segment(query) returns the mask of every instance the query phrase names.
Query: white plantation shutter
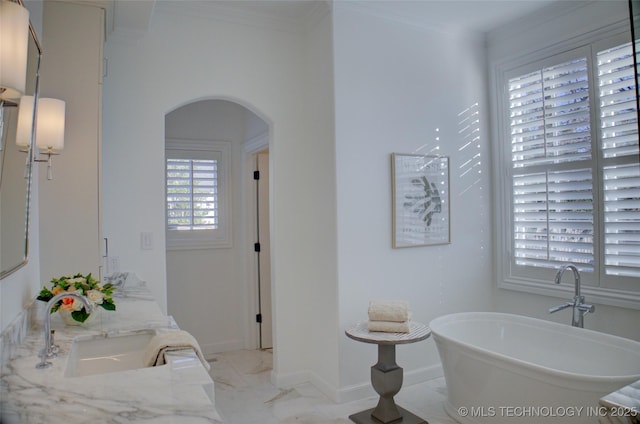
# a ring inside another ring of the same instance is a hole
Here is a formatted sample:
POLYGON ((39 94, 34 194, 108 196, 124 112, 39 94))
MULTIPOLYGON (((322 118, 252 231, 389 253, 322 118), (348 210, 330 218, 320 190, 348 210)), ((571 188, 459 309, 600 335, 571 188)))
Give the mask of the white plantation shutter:
POLYGON ((520 167, 527 163, 536 163, 540 158, 544 159, 546 155, 544 132, 544 119, 542 97, 542 76, 540 71, 510 80, 509 85, 511 127, 512 161, 515 167, 520 167))
POLYGON ((517 168, 586 159, 590 159, 591 146, 587 64, 585 57, 551 67, 509 80, 512 158, 513 166, 517 168))
POLYGON ((593 271, 593 234, 594 230, 593 221, 592 177, 590 169, 578 169, 580 170, 548 172, 549 185, 548 189, 549 203, 549 232, 550 236, 549 249, 549 262, 556 266, 562 263, 570 262, 580 265, 580 269, 587 271, 593 271))
POLYGON ((597 54, 598 67, 599 93, 603 156, 607 158, 631 155, 638 155, 638 140, 635 83, 633 61, 633 55, 631 43, 624 45, 602 51, 597 54))
POLYGON ((515 262, 519 265, 556 268, 563 263, 570 262, 580 265, 580 269, 593 271, 593 233, 592 180, 590 168, 572 171, 562 171, 513 175, 514 230, 514 252, 515 262))
POLYGON ((514 226, 514 256, 517 264, 535 266, 546 263, 549 257, 548 252, 548 245, 549 241, 547 211, 547 182, 546 173, 539 173, 535 174, 525 174, 513 176, 514 226))
POLYGON ((640 277, 640 170, 637 164, 620 166, 604 167, 604 190, 605 196, 604 200, 605 216, 605 269, 607 274, 623 276, 640 277))
POLYGON ((631 42, 623 45, 597 52, 597 66, 602 140, 604 209, 604 267, 606 275, 640 277, 640 174, 637 161, 638 155, 638 135, 633 54, 631 42))
POLYGON ((218 224, 217 173, 217 160, 171 159, 167 158, 167 224, 169 229, 176 230, 197 230, 216 229, 218 224))
POLYGON ((513 254, 516 265, 557 268, 561 263, 572 262, 579 265, 582 270, 592 271, 594 259, 593 241, 594 219, 591 169, 584 166, 591 158, 591 134, 587 59, 583 57, 521 76, 509 80, 510 127, 513 171, 512 175, 513 223, 513 254))

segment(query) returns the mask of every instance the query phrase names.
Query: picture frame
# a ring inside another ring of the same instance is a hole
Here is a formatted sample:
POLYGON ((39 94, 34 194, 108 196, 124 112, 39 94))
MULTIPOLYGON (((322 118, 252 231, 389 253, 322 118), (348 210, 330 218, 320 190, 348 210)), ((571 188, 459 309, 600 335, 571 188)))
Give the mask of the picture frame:
POLYGON ((449 244, 450 240, 449 174, 449 158, 445 156, 391 153, 392 185, 392 247, 397 248, 449 244))

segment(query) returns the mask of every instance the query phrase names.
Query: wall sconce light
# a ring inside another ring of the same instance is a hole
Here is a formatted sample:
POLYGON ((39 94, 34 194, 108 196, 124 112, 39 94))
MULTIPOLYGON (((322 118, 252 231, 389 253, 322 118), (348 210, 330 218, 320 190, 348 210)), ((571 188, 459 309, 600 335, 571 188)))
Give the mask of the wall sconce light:
MULTIPOLYGON (((4 131, 4 117, 5 105, 15 107, 20 97, 25 92, 29 31, 29 11, 19 4, 5 0, 0 0, 0 140, 4 131)), ((2 150, 2 143, 0 143, 0 150, 2 150)))
POLYGON ((40 149, 39 153, 47 156, 47 159, 34 159, 35 162, 48 162, 47 177, 48 181, 53 179, 52 170, 52 155, 58 155, 64 146, 65 122, 65 102, 61 100, 52 98, 39 98, 37 106, 36 115, 35 130, 36 146, 40 149))
POLYGON ((31 143, 32 131, 32 122, 34 122, 34 96, 22 96, 19 103, 18 110, 18 117, 16 133, 16 144, 20 149, 21 152, 27 152, 31 143))
MULTIPOLYGON (((34 156, 34 162, 48 162, 47 177, 48 181, 53 179, 52 170, 52 156, 60 154, 60 152, 64 147, 65 123, 65 102, 61 100, 52 98, 38 98, 35 116, 35 140, 37 148, 40 149, 39 154, 46 155, 48 159, 39 159, 34 156)), ((28 151, 31 138, 31 124, 33 116, 33 107, 34 105, 33 96, 24 96, 21 98, 18 115, 18 126, 16 136, 16 144, 21 147, 21 151, 28 151)))
POLYGON ((0 0, 0 98, 3 100, 12 100, 17 101, 25 91, 29 32, 29 11, 19 4, 6 0, 0 0))

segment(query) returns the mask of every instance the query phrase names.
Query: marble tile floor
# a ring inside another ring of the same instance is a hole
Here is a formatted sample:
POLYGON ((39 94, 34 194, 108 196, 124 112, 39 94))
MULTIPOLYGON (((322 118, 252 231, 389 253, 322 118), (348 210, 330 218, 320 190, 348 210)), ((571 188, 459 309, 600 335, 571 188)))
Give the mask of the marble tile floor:
MULTIPOLYGON (((272 365, 272 355, 271 351, 249 350, 242 350, 217 354, 210 360, 211 368, 210 374, 215 382, 216 407, 228 424, 350 424, 349 415, 375 406, 378 398, 374 396, 359 401, 337 404, 330 400, 311 384, 302 384, 293 388, 282 390, 275 387, 270 383, 270 373, 272 365)), ((395 398, 397 403, 432 424, 455 424, 442 407, 447 393, 443 377, 423 383, 404 387, 395 398)))

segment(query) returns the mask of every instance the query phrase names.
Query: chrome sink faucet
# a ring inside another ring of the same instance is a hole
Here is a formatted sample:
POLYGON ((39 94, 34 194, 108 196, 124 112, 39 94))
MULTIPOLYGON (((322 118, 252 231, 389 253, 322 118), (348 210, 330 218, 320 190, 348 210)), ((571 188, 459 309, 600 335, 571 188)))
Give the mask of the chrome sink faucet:
POLYGON ((44 321, 44 332, 45 346, 40 354, 41 360, 36 366, 37 369, 44 369, 49 367, 53 364, 47 360, 55 357, 57 348, 54 345, 51 329, 51 310, 56 303, 63 298, 72 297, 82 302, 88 313, 91 313, 93 307, 90 301, 86 297, 76 293, 70 292, 64 292, 56 295, 49 300, 46 306, 44 321))
POLYGON ((560 284, 562 276, 567 269, 571 269, 574 276, 574 296, 573 301, 563 303, 563 304, 549 309, 549 313, 553 313, 567 308, 572 307, 572 326, 583 328, 584 324, 584 317, 587 313, 595 311, 595 306, 590 304, 586 304, 584 296, 581 295, 581 284, 579 271, 575 265, 571 264, 564 264, 558 271, 555 277, 555 284, 560 284))

